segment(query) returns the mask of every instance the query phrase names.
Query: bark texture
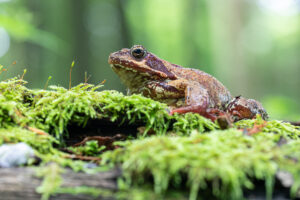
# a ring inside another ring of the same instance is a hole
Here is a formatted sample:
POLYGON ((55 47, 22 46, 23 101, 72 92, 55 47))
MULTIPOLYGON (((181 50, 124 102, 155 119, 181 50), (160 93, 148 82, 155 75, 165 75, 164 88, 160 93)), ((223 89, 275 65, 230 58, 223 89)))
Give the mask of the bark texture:
MULTIPOLYGON (((36 192, 36 189, 41 183, 43 181, 35 176, 35 170, 31 168, 27 168, 4 168, 0 169, 0 200, 36 200, 41 198, 41 195, 36 192)), ((100 189, 103 188, 108 189, 113 191, 117 190, 116 178, 120 176, 122 172, 118 169, 105 172, 100 172, 96 174, 91 174, 77 173, 70 170, 65 170, 65 174, 62 174, 63 180, 62 187, 67 187, 86 186, 95 187, 100 189)), ((98 199, 115 199, 112 197, 102 197, 94 198, 88 195, 80 195, 62 194, 51 197, 51 199, 60 200, 75 200, 98 199)))

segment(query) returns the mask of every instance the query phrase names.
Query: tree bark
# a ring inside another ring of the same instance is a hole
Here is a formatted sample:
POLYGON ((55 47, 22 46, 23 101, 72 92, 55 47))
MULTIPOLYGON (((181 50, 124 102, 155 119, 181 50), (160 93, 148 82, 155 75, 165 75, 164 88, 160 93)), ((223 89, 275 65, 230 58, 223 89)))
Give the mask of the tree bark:
MULTIPOLYGON (((32 168, 27 168, 4 168, 0 169, 0 200, 28 200, 39 200, 42 196, 36 192, 36 189, 41 183, 43 181, 35 176, 35 170, 32 168)), ((73 187, 82 186, 95 187, 101 189, 107 189, 113 191, 117 190, 116 178, 121 175, 121 171, 117 169, 105 172, 101 172, 94 174, 77 173, 67 168, 62 175, 63 181, 62 187, 73 187)), ((88 195, 57 194, 50 199, 61 200, 80 200, 91 199, 92 197, 88 195)), ((112 197, 99 197, 94 199, 115 199, 112 197)))

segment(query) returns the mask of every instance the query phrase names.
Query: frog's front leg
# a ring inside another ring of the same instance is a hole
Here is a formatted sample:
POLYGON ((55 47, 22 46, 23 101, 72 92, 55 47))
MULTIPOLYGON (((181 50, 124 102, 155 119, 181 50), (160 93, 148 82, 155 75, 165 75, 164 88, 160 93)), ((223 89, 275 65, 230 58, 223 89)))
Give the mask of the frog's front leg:
POLYGON ((145 96, 149 97, 156 100, 171 99, 176 99, 183 98, 184 96, 184 92, 179 88, 177 88, 173 85, 166 82, 150 81, 145 84, 145 86, 141 89, 141 93, 145 96))
POLYGON ((191 112, 198 113, 201 115, 214 121, 220 116, 222 115, 226 115, 227 114, 223 111, 216 108, 209 108, 210 98, 210 97, 207 91, 202 85, 197 82, 186 81, 184 82, 177 80, 169 82, 169 85, 173 85, 178 88, 183 89, 184 89, 185 97, 185 106, 183 107, 178 108, 174 109, 170 112, 170 114, 179 113, 186 113, 191 112), (180 83, 180 86, 176 85, 180 83))

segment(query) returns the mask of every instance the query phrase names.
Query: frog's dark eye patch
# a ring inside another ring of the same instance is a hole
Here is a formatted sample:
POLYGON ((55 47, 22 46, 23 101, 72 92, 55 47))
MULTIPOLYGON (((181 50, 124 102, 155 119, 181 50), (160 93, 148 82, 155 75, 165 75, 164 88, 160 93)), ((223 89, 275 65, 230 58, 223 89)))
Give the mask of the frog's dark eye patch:
POLYGON ((130 51, 130 53, 133 57, 137 59, 141 59, 145 57, 147 53, 146 49, 142 46, 140 45, 136 45, 132 47, 130 51))

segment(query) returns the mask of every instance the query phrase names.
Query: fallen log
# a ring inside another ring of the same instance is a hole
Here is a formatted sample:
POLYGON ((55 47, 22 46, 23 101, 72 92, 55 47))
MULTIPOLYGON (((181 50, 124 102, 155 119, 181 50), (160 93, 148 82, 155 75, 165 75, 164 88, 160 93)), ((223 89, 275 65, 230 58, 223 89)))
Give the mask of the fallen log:
MULTIPOLYGON (((19 167, 21 168, 0 168, 0 200, 36 200, 41 199, 41 194, 36 193, 36 188, 41 185, 42 179, 35 176, 36 172, 33 168, 19 167)), ((121 171, 119 169, 115 169, 110 171, 103 172, 99 172, 95 174, 88 174, 80 172, 74 172, 70 169, 66 169, 62 176, 63 182, 62 187, 73 187, 84 186, 110 190, 115 192, 117 189, 117 184, 116 179, 121 175, 121 171)), ((87 195, 82 195, 62 194, 58 194, 50 198, 57 200, 84 200, 91 199, 91 196, 87 195)), ((115 199, 112 197, 99 197, 94 199, 115 199)))

